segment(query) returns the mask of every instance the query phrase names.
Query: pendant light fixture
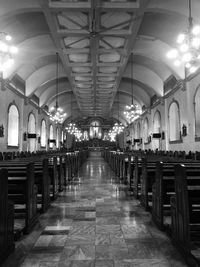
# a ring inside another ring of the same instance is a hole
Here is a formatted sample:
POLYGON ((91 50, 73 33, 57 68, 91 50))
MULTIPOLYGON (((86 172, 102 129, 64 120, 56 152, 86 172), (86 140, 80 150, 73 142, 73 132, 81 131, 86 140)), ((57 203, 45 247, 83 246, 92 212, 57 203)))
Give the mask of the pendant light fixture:
POLYGON ((117 105, 118 109, 117 108, 118 116, 118 122, 116 122, 112 128, 108 133, 108 135, 110 139, 110 141, 115 141, 116 137, 116 135, 117 135, 123 132, 124 128, 125 128, 123 124, 121 123, 119 123, 119 92, 118 94, 118 107, 117 105))
POLYGON ((192 10, 191 4, 191 0, 189 0, 189 11, 188 24, 188 28, 184 31, 178 35, 176 42, 178 47, 171 50, 167 53, 167 57, 174 60, 174 65, 178 67, 183 63, 187 71, 188 70, 189 74, 195 73, 200 66, 200 25, 193 25, 192 10))
POLYGON ((65 113, 63 113, 63 109, 59 107, 58 102, 58 74, 59 68, 58 70, 59 64, 59 56, 57 52, 56 55, 56 101, 55 106, 51 108, 49 113, 47 114, 50 116, 50 120, 56 123, 63 123, 64 120, 67 114, 65 113))
POLYGON ((132 96, 131 105, 127 105, 125 108, 124 114, 130 123, 131 123, 141 114, 141 110, 138 105, 134 103, 133 98, 134 100, 133 92, 134 90, 133 85, 133 53, 130 55, 132 55, 131 59, 132 62, 130 62, 131 66, 131 88, 132 96))

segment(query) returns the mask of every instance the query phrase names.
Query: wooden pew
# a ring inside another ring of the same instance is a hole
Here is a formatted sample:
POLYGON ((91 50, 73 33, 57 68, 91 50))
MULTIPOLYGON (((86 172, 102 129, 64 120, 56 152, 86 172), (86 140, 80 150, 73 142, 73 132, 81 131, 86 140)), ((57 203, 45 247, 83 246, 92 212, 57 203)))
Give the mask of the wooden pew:
MULTIPOLYGON (((50 182, 49 169, 48 171, 49 165, 48 160, 47 158, 40 161, 38 161, 34 162, 34 171, 35 183, 37 186, 37 207, 39 212, 46 212, 50 204, 50 182)), ((15 168, 19 167, 23 168, 25 166, 29 163, 29 160, 25 159, 21 159, 20 161, 8 161, 0 162, 0 168, 4 167, 7 168, 15 168)))
POLYGON ((130 183, 130 187, 131 193, 132 191, 134 196, 137 200, 139 197, 139 192, 141 188, 140 179, 142 173, 142 169, 141 160, 138 159, 138 156, 135 156, 132 164, 131 165, 131 170, 130 183))
POLYGON ((48 168, 48 159, 46 158, 47 159, 43 159, 42 162, 35 162, 35 171, 34 169, 35 175, 35 182, 38 188, 37 196, 38 200, 37 202, 41 205, 41 211, 42 213, 46 212, 50 205, 50 180, 48 168))
POLYGON ((200 174, 199 170, 195 172, 188 171, 187 167, 176 165, 175 168, 175 194, 171 199, 172 226, 172 239, 185 258, 189 266, 200 266, 200 255, 199 251, 200 247, 200 174))
POLYGON ((167 163, 170 165, 167 166, 160 162, 156 162, 156 167, 155 182, 152 187, 152 218, 156 225, 162 230, 164 229, 164 216, 169 216, 170 214, 170 196, 175 193, 174 192, 174 166, 175 165, 167 163))
MULTIPOLYGON (((59 191, 59 180, 58 173, 57 158, 55 155, 54 157, 50 157, 47 159, 48 165, 48 175, 50 178, 50 192, 51 200, 55 200, 57 198, 59 191)), ((10 161, 10 163, 13 162, 19 162, 19 164, 22 163, 33 161, 35 165, 38 169, 38 173, 41 172, 42 172, 43 165, 42 160, 44 160, 44 158, 42 157, 37 157, 37 156, 35 157, 25 158, 21 159, 17 159, 14 161, 10 161), (40 168, 40 172, 39 170, 40 168)), ((42 176, 40 175, 39 175, 40 177, 42 176)), ((48 179, 47 177, 46 179, 48 179)))
POLYGON ((57 157, 57 166, 58 176, 59 192, 63 191, 64 185, 65 184, 64 180, 65 178, 64 173, 63 162, 65 161, 65 157, 61 155, 57 157))
MULTIPOLYGON (((178 162, 171 162, 165 163, 157 162, 156 165, 156 169, 155 182, 152 189, 153 194, 152 199, 152 219, 161 230, 165 229, 167 224, 171 226, 171 217, 170 208, 171 206, 170 201, 170 197, 175 194, 175 190, 174 179, 175 176, 174 167, 177 163, 178 162)), ((185 166, 187 166, 187 170, 191 172, 191 174, 194 174, 199 171, 200 173, 200 163, 198 162, 184 162, 185 166)))
POLYGON ((37 221, 39 215, 37 209, 37 187, 35 183, 34 168, 33 162, 23 166, 7 166, 8 174, 8 198, 14 202, 14 208, 15 220, 19 219, 20 221, 24 219, 24 224, 21 229, 17 229, 14 236, 18 236, 18 234, 22 233, 26 234, 29 233, 37 221))
POLYGON ((7 256, 13 251, 15 247, 14 240, 14 206, 13 202, 9 201, 8 198, 8 173, 6 169, 1 169, 0 172, 0 265, 7 256))
POLYGON ((59 192, 59 181, 58 176, 57 163, 57 159, 58 158, 54 157, 49 160, 49 162, 48 167, 50 179, 50 192, 51 198, 52 200, 56 200, 57 197, 59 192))
POLYGON ((143 158, 141 164, 142 173, 140 177, 141 185, 141 189, 140 200, 141 204, 145 209, 146 210, 150 210, 151 208, 150 204, 152 196, 152 187, 155 180, 155 162, 147 162, 146 158, 143 158))

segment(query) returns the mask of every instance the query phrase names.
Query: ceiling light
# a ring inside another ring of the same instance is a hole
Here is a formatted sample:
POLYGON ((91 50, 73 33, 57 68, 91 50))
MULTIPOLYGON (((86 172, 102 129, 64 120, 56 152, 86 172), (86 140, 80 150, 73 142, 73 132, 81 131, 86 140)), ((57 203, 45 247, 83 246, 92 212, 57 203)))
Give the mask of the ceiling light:
POLYGON ((58 102, 58 71, 59 61, 58 63, 59 57, 57 52, 56 55, 56 102, 55 106, 54 106, 50 108, 50 112, 48 114, 50 118, 50 120, 56 123, 63 123, 64 120, 66 116, 66 113, 63 113, 63 109, 59 107, 58 102))
POLYGON ((199 66, 200 52, 200 25, 193 25, 193 22, 191 6, 191 0, 187 0, 189 1, 189 11, 188 24, 188 28, 182 33, 178 35, 177 40, 177 47, 175 50, 174 48, 167 53, 167 57, 171 59, 174 59, 174 65, 178 67, 182 64, 188 69, 190 74, 196 72, 200 65, 199 66))
POLYGON ((131 82, 132 98, 131 105, 126 105, 125 109, 124 114, 130 123, 132 123, 141 113, 141 108, 137 104, 133 102, 134 99, 133 94, 133 89, 134 91, 133 86, 133 54, 132 54, 131 71, 131 82))

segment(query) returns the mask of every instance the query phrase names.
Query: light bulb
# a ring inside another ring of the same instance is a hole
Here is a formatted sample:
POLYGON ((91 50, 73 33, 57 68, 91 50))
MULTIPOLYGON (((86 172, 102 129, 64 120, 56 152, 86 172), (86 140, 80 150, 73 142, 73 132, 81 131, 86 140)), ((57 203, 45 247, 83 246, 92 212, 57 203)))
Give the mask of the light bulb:
POLYGON ((1 42, 0 43, 0 51, 4 53, 8 51, 8 47, 5 43, 1 42))
POLYGON ((192 30, 192 32, 195 36, 196 35, 200 34, 200 25, 195 25, 192 30))
POLYGON ((177 39, 177 43, 182 44, 185 39, 185 34, 182 33, 181 35, 180 33, 177 39))
POLYGON ((196 66, 192 66, 189 70, 189 71, 191 74, 196 72, 197 68, 196 66))
POLYGON ((171 59, 173 59, 177 57, 178 56, 178 52, 177 49, 173 49, 171 50, 167 53, 167 57, 171 59))
POLYGON ((192 46, 196 48, 199 48, 200 46, 200 38, 196 37, 194 38, 193 38, 192 42, 192 46))
POLYGON ((12 37, 11 36, 7 34, 5 37, 5 40, 8 41, 12 40, 12 37))
POLYGON ((181 65, 181 61, 179 60, 175 60, 174 63, 175 66, 178 67, 181 65))

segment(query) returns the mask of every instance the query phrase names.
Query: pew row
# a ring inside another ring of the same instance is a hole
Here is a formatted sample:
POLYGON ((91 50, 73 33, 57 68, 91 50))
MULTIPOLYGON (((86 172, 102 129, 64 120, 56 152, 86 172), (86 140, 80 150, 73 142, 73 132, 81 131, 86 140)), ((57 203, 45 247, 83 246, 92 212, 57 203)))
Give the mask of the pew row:
POLYGON ((37 186, 35 183, 34 164, 32 162, 22 166, 8 166, 6 167, 8 174, 8 199, 14 203, 14 220, 15 218, 14 231, 16 239, 21 233, 25 234, 29 233, 38 220, 39 214, 37 208, 37 186))
POLYGON ((185 258, 189 266, 200 266, 200 174, 199 170, 195 175, 191 175, 190 170, 189 173, 187 167, 179 165, 175 165, 175 195, 171 199, 172 226, 172 240, 185 258))
POLYGON ((7 256, 13 251, 15 247, 14 240, 14 204, 8 198, 8 173, 6 169, 1 169, 0 172, 0 265, 7 256))

